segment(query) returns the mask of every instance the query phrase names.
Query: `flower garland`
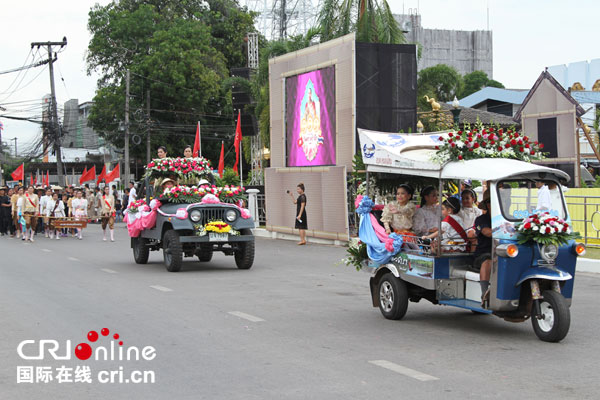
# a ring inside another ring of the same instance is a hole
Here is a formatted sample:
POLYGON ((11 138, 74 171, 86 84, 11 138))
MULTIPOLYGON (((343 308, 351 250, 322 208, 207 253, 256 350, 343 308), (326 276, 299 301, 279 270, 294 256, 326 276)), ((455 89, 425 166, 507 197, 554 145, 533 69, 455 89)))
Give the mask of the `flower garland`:
POLYGON ((204 197, 208 195, 213 195, 221 202, 226 203, 235 204, 242 200, 246 199, 243 187, 233 186, 218 187, 214 186, 203 185, 199 187, 195 186, 187 186, 180 185, 165 189, 163 193, 157 197, 162 201, 167 201, 173 203, 200 203, 204 197))
POLYGON ((200 178, 210 175, 212 172, 210 161, 202 157, 188 158, 182 158, 179 157, 175 158, 153 159, 146 167, 145 177, 157 179, 176 176, 181 182, 197 183, 200 178))
POLYGON ((138 212, 142 208, 147 205, 145 199, 139 199, 129 204, 127 208, 127 212, 130 213, 134 214, 138 212))
POLYGON ((531 215, 515 227, 519 233, 518 244, 524 244, 532 241, 541 244, 553 244, 557 246, 567 244, 569 240, 577 239, 580 235, 576 232, 573 233, 568 223, 559 217, 553 216, 547 212, 537 213, 531 215))
POLYGON ((209 232, 222 233, 228 233, 231 229, 230 225, 222 221, 209 221, 205 226, 205 230, 209 232))
POLYGON ((236 236, 240 235, 239 231, 234 229, 228 224, 222 221, 218 220, 210 221, 205 225, 199 224, 194 224, 194 228, 197 236, 206 236, 209 232, 220 233, 228 233, 229 235, 236 236))
POLYGON ((448 132, 447 137, 439 136, 439 145, 435 147, 437 151, 433 157, 434 161, 441 162, 467 160, 481 158, 506 158, 515 159, 527 162, 543 159, 545 155, 541 151, 545 145, 536 141, 531 141, 529 137, 512 129, 505 130, 501 128, 487 127, 480 126, 479 128, 461 130, 454 132, 448 132))

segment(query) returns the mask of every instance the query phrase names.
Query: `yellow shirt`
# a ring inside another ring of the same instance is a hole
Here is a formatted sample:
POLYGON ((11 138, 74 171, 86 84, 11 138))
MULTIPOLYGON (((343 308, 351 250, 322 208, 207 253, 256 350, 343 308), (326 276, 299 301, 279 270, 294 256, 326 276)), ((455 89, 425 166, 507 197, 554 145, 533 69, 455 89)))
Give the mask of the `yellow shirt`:
POLYGON ((16 193, 11 196, 12 211, 14 214, 17 210, 17 202, 20 196, 16 193))
POLYGON ((38 196, 36 194, 32 194, 26 193, 23 197, 23 212, 30 212, 37 213, 39 204, 38 196))
POLYGON ((102 215, 108 215, 112 214, 115 210, 114 205, 114 196, 110 195, 107 196, 103 194, 100 200, 101 206, 101 211, 102 215))

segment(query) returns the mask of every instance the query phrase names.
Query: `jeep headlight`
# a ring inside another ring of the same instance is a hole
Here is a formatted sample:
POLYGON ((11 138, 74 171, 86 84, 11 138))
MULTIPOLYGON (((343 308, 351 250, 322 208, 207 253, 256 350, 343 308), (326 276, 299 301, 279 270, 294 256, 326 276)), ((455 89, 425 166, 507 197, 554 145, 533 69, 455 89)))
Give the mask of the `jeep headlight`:
POLYGON ((196 210, 192 210, 189 215, 191 220, 194 222, 199 222, 201 218, 201 214, 200 210, 194 209, 196 210))
POLYGON ((237 213, 233 210, 229 210, 225 212, 225 217, 228 222, 234 222, 237 217, 237 213))
POLYGON ((558 248, 556 245, 552 244, 547 244, 543 246, 542 247, 540 252, 542 259, 543 259, 548 262, 552 262, 557 258, 558 254, 558 248))

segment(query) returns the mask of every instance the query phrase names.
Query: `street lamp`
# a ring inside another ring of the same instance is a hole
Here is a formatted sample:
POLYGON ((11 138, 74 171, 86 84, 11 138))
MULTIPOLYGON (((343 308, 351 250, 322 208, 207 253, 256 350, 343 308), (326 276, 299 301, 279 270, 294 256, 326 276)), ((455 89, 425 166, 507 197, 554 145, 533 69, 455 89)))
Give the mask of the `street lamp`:
POLYGON ((459 124, 459 117, 461 110, 459 107, 460 105, 458 100, 456 96, 455 96, 452 103, 453 109, 450 110, 453 116, 454 124, 455 128, 458 128, 459 124))

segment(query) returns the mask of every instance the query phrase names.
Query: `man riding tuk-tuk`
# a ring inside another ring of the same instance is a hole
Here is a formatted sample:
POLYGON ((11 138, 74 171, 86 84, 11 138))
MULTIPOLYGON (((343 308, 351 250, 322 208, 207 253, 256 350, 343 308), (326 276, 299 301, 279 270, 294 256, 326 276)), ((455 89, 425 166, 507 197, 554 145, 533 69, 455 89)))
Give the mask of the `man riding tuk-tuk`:
MULTIPOLYGON (((567 335, 570 324, 570 310, 577 257, 585 253, 585 246, 575 241, 578 235, 573 230, 561 187, 569 181, 569 175, 562 171, 531 163, 532 158, 513 156, 519 152, 531 157, 537 147, 525 137, 516 133, 481 129, 468 132, 442 132, 418 135, 392 134, 359 129, 361 151, 367 174, 396 174, 400 183, 403 176, 434 178, 439 184, 439 205, 443 203, 443 189, 446 182, 468 179, 487 183, 487 189, 480 205, 490 220, 491 249, 488 257, 489 263, 489 293, 482 293, 480 281, 485 273, 480 261, 476 261, 476 246, 463 246, 457 251, 456 243, 466 243, 461 237, 444 242, 434 239, 431 243, 406 237, 393 233, 387 236, 371 212, 373 204, 367 187, 367 195, 357 201, 357 211, 361 216, 359 239, 366 244, 369 258, 362 269, 371 274, 370 285, 373 306, 378 307, 386 319, 400 319, 405 315, 409 301, 417 302, 424 298, 435 304, 457 307, 485 314, 492 314, 512 322, 520 322, 531 318, 534 331, 540 340, 557 343, 567 335), (498 153, 481 151, 473 143, 501 142, 498 153), (440 147, 446 145, 456 156, 440 161, 440 147), (473 156, 473 147, 478 150, 479 157, 473 156), (461 152, 455 152, 455 146, 462 146, 461 152)), ((442 230, 441 218, 438 229, 442 230)))

